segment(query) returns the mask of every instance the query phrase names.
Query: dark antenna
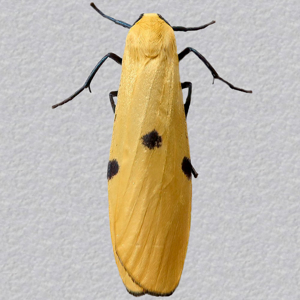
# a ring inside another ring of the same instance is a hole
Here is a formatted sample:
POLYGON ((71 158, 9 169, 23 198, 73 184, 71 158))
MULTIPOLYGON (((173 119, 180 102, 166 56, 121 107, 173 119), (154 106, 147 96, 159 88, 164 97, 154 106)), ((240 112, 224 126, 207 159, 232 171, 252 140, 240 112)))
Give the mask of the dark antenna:
POLYGON ((194 31, 206 28, 206 27, 215 23, 215 21, 213 21, 209 23, 198 27, 188 27, 176 26, 172 26, 173 30, 176 31, 194 31))
POLYGON ((131 28, 131 25, 119 20, 117 20, 113 18, 106 15, 96 7, 96 5, 92 2, 90 5, 101 15, 105 18, 106 18, 112 21, 117 24, 122 26, 126 28, 131 28))

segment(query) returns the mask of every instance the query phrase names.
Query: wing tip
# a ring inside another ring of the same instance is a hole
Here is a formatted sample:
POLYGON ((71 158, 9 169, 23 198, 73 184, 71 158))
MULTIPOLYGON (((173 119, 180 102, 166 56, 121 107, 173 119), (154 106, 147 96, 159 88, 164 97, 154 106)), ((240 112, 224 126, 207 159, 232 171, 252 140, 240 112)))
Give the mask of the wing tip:
POLYGON ((174 292, 176 288, 174 290, 168 293, 159 293, 148 291, 146 291, 146 293, 152 296, 162 297, 166 297, 171 296, 174 292))
POLYGON ((176 288, 172 291, 168 293, 161 293, 153 292, 145 290, 142 292, 135 292, 130 290, 125 286, 128 293, 136 297, 138 297, 142 296, 146 294, 150 294, 149 295, 158 297, 171 296, 174 292, 176 289, 176 288))
POLYGON ((135 280, 125 267, 116 250, 116 254, 118 258, 120 263, 134 284, 135 284, 143 290, 142 292, 136 292, 129 289, 126 285, 124 281, 123 282, 128 293, 136 297, 139 297, 144 295, 147 294, 158 297, 170 296, 173 294, 177 287, 179 283, 176 286, 171 292, 163 293, 152 291, 145 289, 140 283, 135 280))
POLYGON ((145 291, 141 292, 135 292, 130 290, 125 286, 128 293, 136 297, 139 297, 144 295, 147 293, 145 291))

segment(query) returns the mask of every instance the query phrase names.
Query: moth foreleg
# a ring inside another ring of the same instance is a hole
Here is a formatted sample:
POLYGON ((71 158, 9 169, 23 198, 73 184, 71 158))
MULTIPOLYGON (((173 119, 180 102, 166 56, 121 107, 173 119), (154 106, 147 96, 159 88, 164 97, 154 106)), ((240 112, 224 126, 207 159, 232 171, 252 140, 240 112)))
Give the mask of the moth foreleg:
POLYGON ((185 57, 185 56, 191 52, 193 52, 206 66, 211 72, 212 75, 214 79, 218 79, 224 82, 225 83, 232 89, 240 91, 247 93, 252 93, 252 91, 251 90, 247 90, 236 87, 227 81, 220 77, 216 71, 203 55, 193 48, 189 47, 188 47, 182 51, 182 52, 178 54, 179 61, 185 57))
POLYGON ((117 63, 121 65, 122 63, 122 58, 117 55, 113 53, 109 53, 103 57, 98 63, 92 71, 91 73, 82 87, 79 89, 73 94, 65 100, 57 104, 52 106, 53 109, 66 103, 70 101, 83 91, 84 89, 89 88, 90 93, 91 92, 90 85, 92 80, 99 69, 106 60, 108 58, 110 58, 117 62, 117 63))

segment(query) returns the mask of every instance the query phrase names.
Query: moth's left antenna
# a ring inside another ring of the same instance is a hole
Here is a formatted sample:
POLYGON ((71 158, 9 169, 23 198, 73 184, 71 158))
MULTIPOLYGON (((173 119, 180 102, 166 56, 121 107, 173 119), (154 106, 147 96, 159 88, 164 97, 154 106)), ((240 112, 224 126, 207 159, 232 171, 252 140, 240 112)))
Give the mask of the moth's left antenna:
POLYGON ((90 5, 101 15, 105 18, 106 18, 112 21, 117 24, 122 26, 126 28, 131 28, 131 25, 119 20, 117 20, 111 17, 106 15, 96 7, 96 5, 92 2, 90 5))

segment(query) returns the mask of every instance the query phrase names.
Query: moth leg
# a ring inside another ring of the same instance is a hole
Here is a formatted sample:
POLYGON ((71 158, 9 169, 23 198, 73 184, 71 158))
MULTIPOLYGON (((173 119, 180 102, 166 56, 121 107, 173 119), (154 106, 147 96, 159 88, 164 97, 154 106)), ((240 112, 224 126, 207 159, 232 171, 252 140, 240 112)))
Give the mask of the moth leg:
POLYGON ((183 82, 185 83, 181 83, 182 90, 183 89, 188 88, 188 93, 185 104, 184 103, 185 114, 186 118, 189 110, 191 100, 192 88, 192 83, 190 82, 183 82))
POLYGON ((182 52, 178 54, 179 61, 185 57, 185 56, 191 52, 193 52, 206 66, 211 72, 214 79, 219 79, 219 80, 224 82, 225 83, 232 89, 240 91, 247 93, 252 93, 252 91, 251 90, 247 90, 236 87, 227 81, 220 77, 216 71, 212 66, 206 59, 203 55, 202 55, 196 50, 190 47, 185 48, 182 52))
POLYGON ((103 57, 94 68, 91 73, 82 87, 75 92, 75 93, 65 100, 57 104, 52 106, 53 109, 70 101, 83 91, 85 88, 89 88, 90 93, 91 92, 90 85, 92 80, 99 69, 108 57, 109 58, 110 58, 117 62, 117 63, 121 65, 122 63, 122 58, 117 55, 113 53, 109 53, 103 57))
POLYGON ((190 163, 191 173, 193 174, 194 178, 197 178, 198 177, 198 173, 197 172, 194 168, 190 160, 188 160, 189 165, 190 163))
POLYGON ((113 112, 115 113, 116 104, 115 103, 113 97, 117 97, 118 95, 118 91, 113 91, 109 93, 110 102, 112 107, 113 112))

